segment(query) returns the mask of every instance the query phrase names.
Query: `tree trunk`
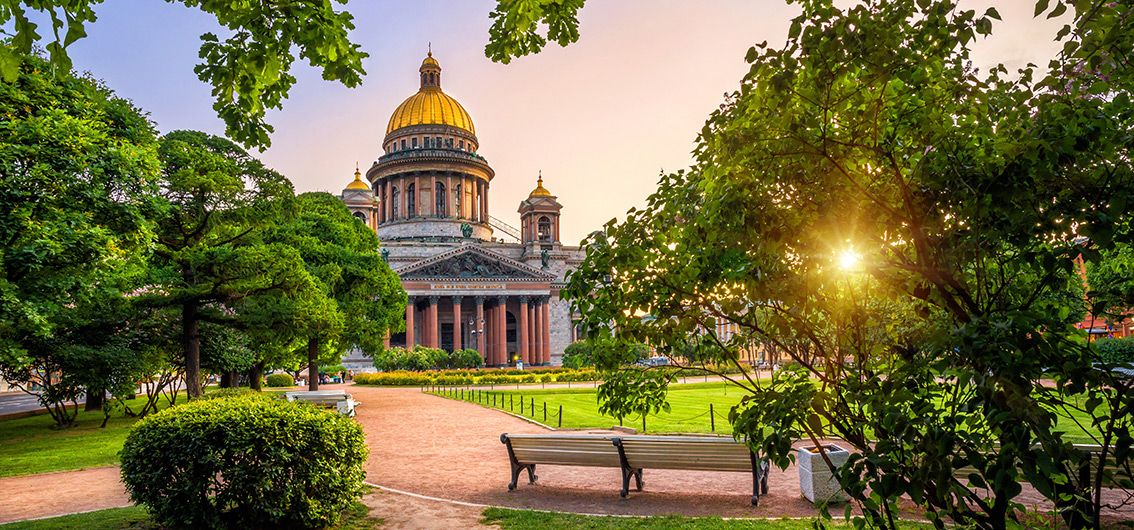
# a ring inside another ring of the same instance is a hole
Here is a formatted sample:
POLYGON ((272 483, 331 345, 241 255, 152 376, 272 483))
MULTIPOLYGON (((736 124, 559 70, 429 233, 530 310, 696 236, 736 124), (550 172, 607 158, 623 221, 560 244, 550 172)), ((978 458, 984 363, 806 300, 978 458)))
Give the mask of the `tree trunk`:
POLYGON ((187 303, 182 305, 183 347, 185 362, 185 372, 184 376, 187 393, 190 399, 200 397, 202 393, 200 377, 200 347, 199 324, 196 303, 187 303))
POLYGON ((259 391, 262 389, 262 384, 264 368, 264 363, 255 363, 249 368, 248 373, 249 385, 252 390, 259 391))
POLYGON ((318 365, 317 361, 319 349, 318 339, 310 338, 308 344, 308 359, 309 363, 308 368, 309 382, 308 386, 310 391, 318 391, 318 365))
POLYGON ((87 411, 101 410, 104 402, 104 391, 100 389, 94 389, 88 388, 86 392, 86 400, 84 410, 87 411))
POLYGON ((235 377, 235 373, 231 371, 226 372, 222 372, 218 387, 223 388, 232 388, 236 386, 235 377))

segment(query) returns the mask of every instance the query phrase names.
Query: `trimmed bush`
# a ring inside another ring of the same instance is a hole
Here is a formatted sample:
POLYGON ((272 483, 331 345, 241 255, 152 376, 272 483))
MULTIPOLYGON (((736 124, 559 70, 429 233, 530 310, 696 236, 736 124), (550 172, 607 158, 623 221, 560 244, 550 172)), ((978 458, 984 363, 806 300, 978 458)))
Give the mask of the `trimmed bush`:
POLYGON ((361 493, 367 449, 362 429, 353 420, 313 406, 256 396, 239 396, 222 399, 200 400, 166 410, 137 422, 127 437, 121 453, 121 475, 134 502, 146 506, 156 523, 171 528, 322 528, 333 524, 361 493))
POLYGON ((1122 339, 1108 338, 1099 339, 1094 343, 1100 354, 1100 358, 1104 362, 1119 365, 1134 364, 1134 337, 1120 338, 1122 339))
POLYGON ((266 385, 269 387, 290 387, 295 385, 294 379, 290 374, 284 373, 274 373, 266 376, 266 385))
POLYGON ((355 375, 354 382, 361 385, 417 386, 440 385, 444 386, 463 385, 499 385, 523 383, 577 382, 597 380, 598 375, 593 369, 573 370, 557 368, 522 370, 509 369, 425 371, 421 372, 397 371, 374 373, 363 373, 355 375))
POLYGON ((222 388, 212 391, 207 392, 199 398, 203 400, 218 399, 237 397, 258 396, 269 397, 247 387, 235 387, 233 388, 222 388))

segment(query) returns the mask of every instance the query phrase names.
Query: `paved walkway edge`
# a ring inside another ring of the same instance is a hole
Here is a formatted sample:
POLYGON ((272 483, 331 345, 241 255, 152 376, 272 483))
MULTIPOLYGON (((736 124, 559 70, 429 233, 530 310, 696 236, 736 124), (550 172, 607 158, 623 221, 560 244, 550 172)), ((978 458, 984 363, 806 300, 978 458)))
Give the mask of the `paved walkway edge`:
MULTIPOLYGON (((491 505, 447 499, 405 491, 368 482, 364 482, 365 485, 390 493, 396 494, 429 501, 482 509, 495 508, 514 511, 523 511, 592 517, 636 518, 659 517, 657 516, 621 514, 584 513, 569 511, 559 511, 491 505)), ((754 521, 773 520, 810 520, 814 517, 721 517, 722 520, 754 521)), ((713 516, 686 516, 690 518, 711 517, 713 516)))

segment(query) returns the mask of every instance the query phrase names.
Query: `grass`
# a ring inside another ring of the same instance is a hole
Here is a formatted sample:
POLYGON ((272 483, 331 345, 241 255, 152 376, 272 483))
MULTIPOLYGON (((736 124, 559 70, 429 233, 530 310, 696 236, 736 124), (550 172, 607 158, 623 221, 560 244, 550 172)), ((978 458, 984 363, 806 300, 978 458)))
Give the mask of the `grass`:
MULTIPOLYGON (((549 529, 636 530, 666 530, 674 528, 682 528, 698 530, 739 529, 782 530, 809 530, 813 528, 812 519, 731 519, 727 520, 717 517, 691 517, 669 516, 637 517, 586 516, 582 515, 493 508, 489 508, 483 512, 482 524, 496 524, 505 530, 534 528, 549 529)), ((921 523, 904 523, 901 528, 930 529, 932 525, 921 523)), ((852 525, 836 521, 827 522, 826 526, 832 528, 852 528, 852 525)))
MULTIPOLYGON (((741 390, 720 382, 674 385, 669 394, 670 412, 647 415, 647 432, 709 433, 713 431, 714 424, 717 434, 731 434, 731 428, 727 420, 728 411, 737 401, 741 395, 741 390), (715 424, 710 421, 709 404, 713 404, 715 424)), ((619 423, 616 418, 599 414, 595 388, 568 389, 558 388, 554 389, 534 389, 493 391, 477 395, 491 407, 492 394, 496 395, 498 409, 503 401, 503 409, 519 414, 521 396, 524 401, 524 417, 533 417, 530 407, 531 399, 535 399, 536 410, 533 418, 554 427, 559 425, 557 415, 559 405, 563 407, 562 428, 608 428, 619 423), (543 403, 547 404, 548 417, 544 422, 543 403)), ((641 415, 624 419, 625 425, 641 430, 641 415)), ((466 390, 466 401, 470 397, 466 390)))
MULTIPOLYGON (((114 412, 106 427, 100 428, 103 418, 102 411, 80 411, 74 427, 57 429, 49 415, 44 414, 15 419, 0 421, 0 477, 90 468, 118 464, 118 454, 131 427, 139 418, 127 417, 119 410, 114 412)), ((126 401, 131 410, 139 411, 144 404, 145 398, 126 401)), ((163 397, 161 403, 162 408, 168 407, 168 401, 163 397)), ((183 402, 183 393, 178 402, 183 402)))
MULTIPOLYGON (((526 389, 519 390, 476 390, 476 394, 465 389, 464 399, 489 407, 521 414, 520 400, 523 399, 523 415, 552 427, 583 429, 603 429, 620 424, 615 417, 599 414, 595 388, 526 389), (560 405, 563 411, 562 423, 557 417, 560 405), (547 408, 546 422, 544 415, 544 403, 547 408), (492 401, 494 394, 497 400, 494 407, 492 401), (534 397, 535 410, 530 409, 534 397)), ((645 432, 650 433, 702 433, 731 434, 732 430, 727 418, 729 411, 743 395, 743 390, 724 382, 709 382, 672 385, 668 395, 670 411, 647 415, 645 432), (715 421, 710 423, 709 410, 712 403, 715 421)), ((1063 418, 1059 423, 1059 428, 1066 432, 1066 438, 1075 443, 1095 444, 1089 434, 1069 419, 1063 418)), ((642 431, 642 415, 624 418, 623 425, 642 431)), ((1090 426, 1091 420, 1084 414, 1073 412, 1072 416, 1085 426, 1090 426)), ((442 396, 460 398, 459 388, 456 397, 442 391, 442 396)))
MULTIPOLYGON (((3 530, 71 530, 77 528, 85 530, 156 530, 161 528, 152 522, 146 510, 139 506, 109 509, 32 521, 24 521, 0 525, 3 530)), ((339 524, 331 528, 331 530, 373 530, 381 527, 383 520, 369 517, 369 509, 357 500, 352 506, 345 511, 339 524)))

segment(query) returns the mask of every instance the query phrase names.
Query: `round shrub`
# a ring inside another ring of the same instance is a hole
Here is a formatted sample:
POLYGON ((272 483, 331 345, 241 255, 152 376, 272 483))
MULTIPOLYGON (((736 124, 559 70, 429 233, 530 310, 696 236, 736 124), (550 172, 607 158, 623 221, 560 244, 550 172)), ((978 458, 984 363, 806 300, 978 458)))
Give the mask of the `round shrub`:
POLYGON ((269 387, 290 387, 295 385, 294 379, 290 374, 284 373, 274 373, 266 376, 266 385, 269 387))
POLYGON ((253 396, 200 400, 166 410, 137 422, 126 439, 121 454, 121 475, 134 503, 145 505, 157 523, 170 528, 322 528, 334 523, 361 492, 367 449, 362 429, 353 420, 313 406, 253 396))

